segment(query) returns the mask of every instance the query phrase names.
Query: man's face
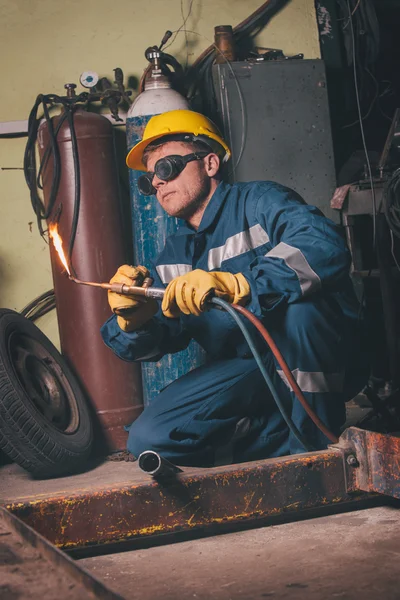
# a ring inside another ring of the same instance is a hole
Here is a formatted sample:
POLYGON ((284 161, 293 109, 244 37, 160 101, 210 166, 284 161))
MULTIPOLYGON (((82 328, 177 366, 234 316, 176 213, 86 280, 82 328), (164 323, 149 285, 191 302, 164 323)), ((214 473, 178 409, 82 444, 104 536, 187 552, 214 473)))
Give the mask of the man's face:
MULTIPOLYGON (((211 153, 208 157, 190 162, 185 167, 175 180, 169 181, 162 181, 155 174, 152 183, 157 192, 156 197, 163 209, 171 216, 189 220, 203 205, 209 199, 212 189, 212 178, 216 173, 215 169, 210 168, 210 156, 216 156, 211 153)), ((179 155, 184 156, 193 153, 191 146, 183 142, 173 141, 166 143, 152 151, 148 158, 147 165, 147 171, 154 171, 154 166, 159 159, 172 155, 179 155)))

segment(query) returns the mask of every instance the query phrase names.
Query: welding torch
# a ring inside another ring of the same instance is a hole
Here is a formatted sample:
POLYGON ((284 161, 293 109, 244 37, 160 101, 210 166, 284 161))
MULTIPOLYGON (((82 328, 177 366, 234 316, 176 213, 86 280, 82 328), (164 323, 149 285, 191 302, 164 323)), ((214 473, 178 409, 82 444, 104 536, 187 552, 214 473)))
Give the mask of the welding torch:
POLYGON ((163 299, 165 292, 164 288, 151 287, 153 280, 148 277, 144 279, 142 286, 129 285, 122 283, 99 283, 80 280, 69 274, 69 279, 79 284, 100 288, 123 295, 157 299, 163 299))

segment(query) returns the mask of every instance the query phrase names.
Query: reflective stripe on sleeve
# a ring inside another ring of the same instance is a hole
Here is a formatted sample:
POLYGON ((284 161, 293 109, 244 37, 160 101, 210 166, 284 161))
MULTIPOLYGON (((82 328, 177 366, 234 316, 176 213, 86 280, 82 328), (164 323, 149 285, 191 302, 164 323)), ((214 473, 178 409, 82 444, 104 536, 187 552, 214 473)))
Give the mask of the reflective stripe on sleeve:
POLYGON ((189 264, 169 264, 165 265, 159 265, 155 267, 160 277, 161 281, 165 284, 170 283, 174 278, 192 271, 192 266, 189 264))
MULTIPOLYGON (((298 369, 294 369, 291 373, 302 391, 312 393, 339 393, 343 391, 344 376, 343 372, 336 373, 310 372, 301 371, 298 369)), ((281 370, 277 370, 277 372, 289 389, 293 391, 284 372, 281 370)))
POLYGON ((220 267, 222 263, 227 260, 238 256, 263 245, 269 242, 269 236, 259 224, 257 224, 248 229, 238 233, 228 238, 224 245, 211 249, 208 254, 208 268, 210 271, 220 267))
POLYGON ((304 255, 299 249, 282 242, 281 242, 265 255, 267 258, 279 258, 283 260, 287 266, 295 272, 298 278, 301 290, 303 295, 316 291, 321 287, 321 281, 319 277, 312 268, 311 268, 304 255))

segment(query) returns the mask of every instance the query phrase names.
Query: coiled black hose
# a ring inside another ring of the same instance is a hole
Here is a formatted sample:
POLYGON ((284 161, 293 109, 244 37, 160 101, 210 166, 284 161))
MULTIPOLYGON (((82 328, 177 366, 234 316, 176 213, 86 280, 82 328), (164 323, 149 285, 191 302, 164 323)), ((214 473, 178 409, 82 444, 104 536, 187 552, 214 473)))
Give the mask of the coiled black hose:
POLYGON ((71 258, 76 234, 79 215, 80 201, 80 171, 77 140, 75 131, 73 113, 77 104, 87 103, 89 95, 85 92, 73 97, 63 97, 53 94, 48 95, 40 94, 37 98, 28 118, 28 137, 24 157, 24 173, 26 182, 30 191, 31 204, 35 213, 40 234, 44 238, 46 228, 42 222, 52 218, 61 176, 61 162, 57 139, 57 135, 66 119, 70 128, 75 177, 75 193, 74 208, 70 238, 68 244, 68 261, 72 264, 71 258), (41 120, 37 113, 42 105, 43 115, 47 125, 50 143, 43 156, 38 171, 36 167, 36 143, 39 125, 41 120), (42 189, 41 179, 42 174, 51 157, 53 165, 52 172, 52 178, 47 206, 46 208, 38 191, 42 189), (50 108, 57 105, 62 106, 64 111, 60 116, 56 129, 50 116, 50 108))

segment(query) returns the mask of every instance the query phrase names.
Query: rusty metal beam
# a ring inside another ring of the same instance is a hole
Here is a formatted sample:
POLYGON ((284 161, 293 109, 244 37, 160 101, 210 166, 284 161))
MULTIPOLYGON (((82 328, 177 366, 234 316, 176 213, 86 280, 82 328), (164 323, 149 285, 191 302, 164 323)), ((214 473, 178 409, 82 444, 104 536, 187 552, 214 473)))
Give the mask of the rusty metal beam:
POLYGON ((253 523, 269 517, 293 515, 298 516, 303 511, 329 505, 336 506, 354 500, 353 490, 347 490, 346 471, 346 448, 333 447, 324 451, 208 469, 186 469, 173 480, 166 483, 158 483, 150 478, 135 485, 113 485, 100 491, 75 493, 6 505, 9 510, 53 543, 64 549, 73 549, 88 546, 144 538, 154 535, 176 532, 202 530, 215 532, 216 527, 231 523, 253 523))
POLYGON ((395 498, 400 499, 400 438, 395 434, 385 434, 353 428, 346 429, 340 438, 339 443, 336 447, 343 449, 347 457, 345 464, 347 484, 347 489, 349 493, 357 491, 374 492, 395 498))
POLYGON ((0 597, 6 599, 50 597, 68 599, 85 598, 107 600, 124 600, 121 596, 113 592, 68 557, 8 511, 0 507, 0 597))

